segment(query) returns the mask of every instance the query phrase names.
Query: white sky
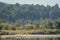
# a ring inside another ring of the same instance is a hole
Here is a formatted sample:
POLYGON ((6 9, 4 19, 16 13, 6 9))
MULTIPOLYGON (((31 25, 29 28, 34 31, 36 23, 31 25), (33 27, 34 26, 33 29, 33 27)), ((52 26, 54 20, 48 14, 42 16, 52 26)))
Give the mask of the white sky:
POLYGON ((59 4, 60 7, 60 0, 0 0, 0 2, 5 2, 11 4, 19 3, 20 4, 40 4, 47 5, 47 4, 52 6, 56 4, 56 3, 59 4))

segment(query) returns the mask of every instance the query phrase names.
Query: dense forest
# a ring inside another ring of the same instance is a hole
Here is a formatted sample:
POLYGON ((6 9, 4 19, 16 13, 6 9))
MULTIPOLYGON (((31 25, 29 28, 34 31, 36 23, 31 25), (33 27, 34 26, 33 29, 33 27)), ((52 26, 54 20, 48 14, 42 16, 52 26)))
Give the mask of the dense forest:
POLYGON ((55 20, 55 19, 60 20, 60 9, 58 4, 54 5, 55 6, 51 6, 47 5, 47 6, 36 4, 37 5, 30 4, 32 5, 26 4, 18 4, 20 3, 13 4, 9 4, 1 2, 0 3, 0 18, 2 18, 6 21, 12 23, 17 22, 15 21, 19 21, 21 23, 26 23, 28 21, 35 22, 37 22, 35 21, 40 22, 40 20, 44 19, 48 19, 55 20))
MULTIPOLYGON (((39 29, 38 32, 42 32, 40 31, 39 31, 41 28, 42 29, 43 29, 44 32, 44 29, 53 29, 60 29, 60 8, 58 4, 56 4, 53 6, 51 6, 47 5, 47 6, 36 4, 37 5, 31 4, 21 4, 17 3, 15 4, 11 4, 0 2, 0 30, 17 30, 30 29, 39 29)), ((56 30, 55 31, 53 30, 54 32, 56 32, 56 30)), ((49 30, 51 31, 53 31, 51 30, 49 30)), ((34 30, 34 32, 35 32, 35 31, 34 30)), ((46 31, 45 30, 45 32, 46 32, 46 31)), ((59 30, 59 32, 60 32, 60 31, 59 30)))

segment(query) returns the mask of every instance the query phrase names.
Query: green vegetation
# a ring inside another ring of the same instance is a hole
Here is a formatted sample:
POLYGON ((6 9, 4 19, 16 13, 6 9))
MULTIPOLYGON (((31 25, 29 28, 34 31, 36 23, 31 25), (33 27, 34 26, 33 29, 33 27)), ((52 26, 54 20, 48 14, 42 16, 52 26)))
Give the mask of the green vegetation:
POLYGON ((46 20, 42 20, 39 24, 35 23, 28 23, 23 25, 18 23, 13 23, 15 24, 4 22, 0 23, 0 28, 1 32, 0 33, 1 35, 14 34, 56 34, 60 33, 59 28, 60 30, 60 22, 56 20, 54 21, 46 20))
POLYGON ((39 21, 43 19, 43 20, 47 19, 56 20, 60 20, 60 8, 58 4, 54 5, 55 6, 51 6, 47 5, 47 6, 36 4, 37 5, 30 4, 32 5, 26 4, 18 4, 20 3, 13 4, 9 4, 1 2, 0 3, 0 18, 2 18, 6 21, 10 23, 15 23, 17 21, 22 24, 28 23, 29 20, 30 22, 35 23, 37 20, 37 23, 41 22, 39 21))
POLYGON ((36 24, 32 23, 33 24, 29 23, 23 25, 18 23, 13 23, 15 24, 4 22, 0 23, 0 30, 17 30, 30 29, 60 29, 60 22, 58 21, 53 21, 47 20, 43 20, 38 24, 34 23, 36 24))
MULTIPOLYGON (((60 8, 59 8, 59 5, 57 4, 53 6, 49 6, 49 5, 45 6, 44 5, 39 5, 39 4, 33 5, 32 3, 30 6, 29 4, 19 4, 19 3, 16 3, 16 4, 7 4, 7 3, 0 2, 0 30, 1 31, 0 34, 10 34, 10 32, 7 32, 7 29, 9 31, 9 30, 16 31, 16 30, 21 30, 19 33, 21 33, 22 30, 27 30, 27 33, 33 33, 34 32, 36 33, 36 31, 37 31, 37 33, 41 33, 42 32, 44 33, 46 32, 46 33, 50 33, 51 32, 52 33, 53 31, 58 33, 60 33, 59 29, 60 29, 60 8), (28 30, 31 30, 31 32, 30 31, 28 32, 28 30), (3 31, 3 30, 6 30, 6 31, 3 31), (48 29, 49 31, 46 30, 48 29), (35 31, 33 31, 34 29, 35 31), (55 29, 53 30, 53 29, 55 29), (50 30, 49 29, 50 29, 50 30), (38 31, 37 30, 38 30, 38 31), (55 30, 55 31, 54 30, 55 30)), ((18 31, 14 33, 18 33, 18 31)), ((14 34, 13 32, 12 34, 14 34)), ((26 32, 26 31, 25 31, 26 32)))

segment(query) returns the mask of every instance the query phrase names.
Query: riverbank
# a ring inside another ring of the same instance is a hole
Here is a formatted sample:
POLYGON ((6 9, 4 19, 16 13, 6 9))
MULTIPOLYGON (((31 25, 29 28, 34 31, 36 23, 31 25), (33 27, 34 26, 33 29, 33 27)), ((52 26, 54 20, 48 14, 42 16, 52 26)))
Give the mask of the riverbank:
POLYGON ((32 29, 30 30, 2 30, 0 31, 0 35, 9 35, 22 34, 60 34, 60 29, 43 29, 45 30, 39 29, 32 29))

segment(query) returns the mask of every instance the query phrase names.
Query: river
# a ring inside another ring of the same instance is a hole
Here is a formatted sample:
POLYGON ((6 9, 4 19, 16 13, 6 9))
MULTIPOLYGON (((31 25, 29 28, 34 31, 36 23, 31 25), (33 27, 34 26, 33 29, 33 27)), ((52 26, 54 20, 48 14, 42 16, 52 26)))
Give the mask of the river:
POLYGON ((22 35, 18 34, 16 35, 1 35, 2 38, 12 37, 21 38, 21 37, 26 38, 36 38, 34 37, 39 38, 45 38, 46 37, 51 38, 56 37, 60 37, 60 34, 55 34, 57 35, 53 34, 55 35, 22 35))

